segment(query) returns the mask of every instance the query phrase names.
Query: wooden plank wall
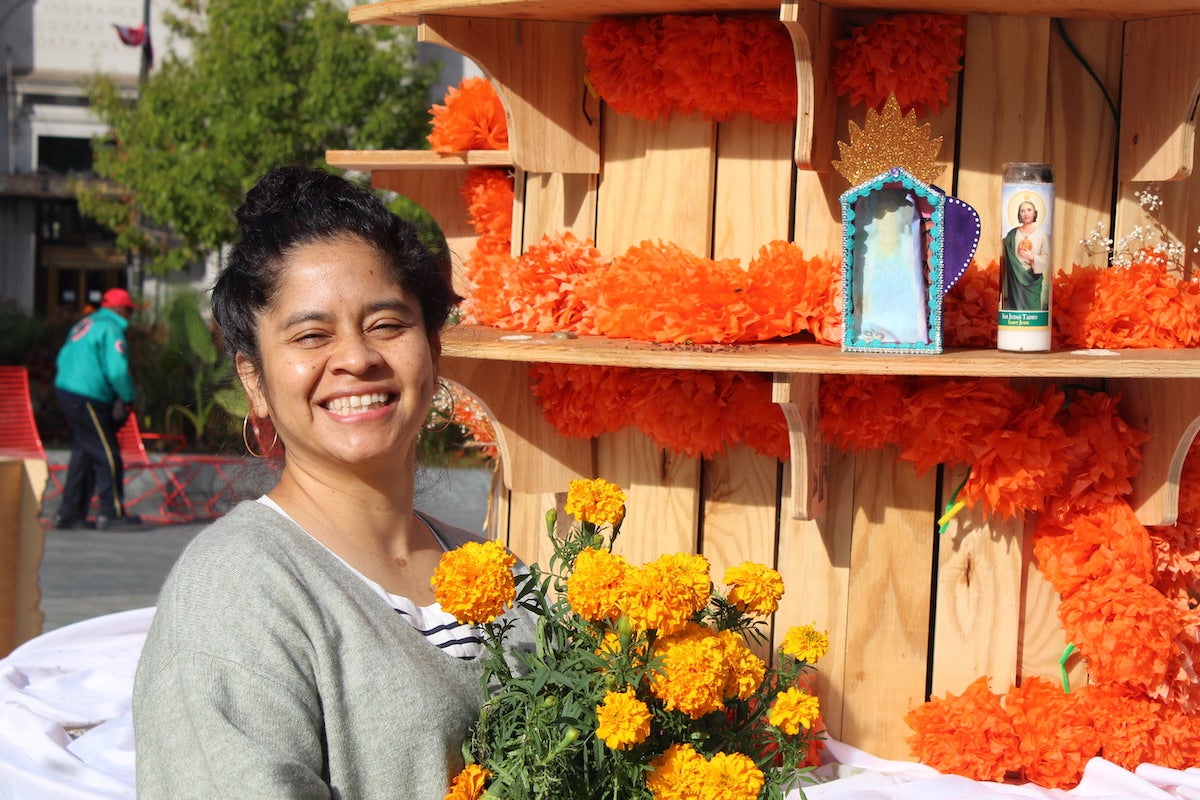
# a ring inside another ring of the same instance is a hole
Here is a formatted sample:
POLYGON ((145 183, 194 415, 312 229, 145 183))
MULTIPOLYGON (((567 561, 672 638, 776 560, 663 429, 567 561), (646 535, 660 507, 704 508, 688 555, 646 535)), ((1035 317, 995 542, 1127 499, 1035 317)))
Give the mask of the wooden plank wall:
MULTIPOLYGON (((618 549, 636 563, 673 550, 699 551, 709 556, 718 580, 724 567, 748 559, 777 565, 790 588, 776 619, 777 630, 808 622, 829 630, 833 648, 821 664, 816 682, 831 735, 883 757, 909 758, 903 715, 930 694, 959 693, 980 675, 991 675, 997 692, 1026 675, 1056 676, 1065 641, 1056 617, 1057 598, 1031 562, 1030 520, 988 521, 969 509, 959 514, 940 537, 936 531, 942 507, 962 478, 961 466, 919 475, 892 450, 829 454, 829 510, 816 521, 790 519, 788 466, 741 447, 708 461, 664 452, 643 434, 628 430, 568 446, 550 442, 513 394, 492 388, 497 414, 519 418, 524 451, 514 451, 498 505, 497 531, 525 559, 544 557, 542 517, 546 509, 560 503, 570 476, 604 476, 629 492, 627 524, 618 549), (553 470, 532 464, 540 447, 553 470)), ((567 230, 594 237, 600 252, 612 257, 645 240, 672 242, 700 255, 749 261, 763 243, 790 236, 807 254, 839 255, 841 231, 836 198, 847 186, 836 173, 794 169, 790 128, 737 119, 719 125, 689 115, 649 124, 602 108, 600 176, 518 174, 518 252, 545 233, 567 230)), ((1001 165, 1007 161, 1050 161, 1057 166, 1055 266, 1065 269, 1082 258, 1078 242, 1096 222, 1134 218, 1132 191, 1116 182, 1117 124, 1099 90, 1046 17, 969 16, 960 104, 956 101, 926 121, 942 137, 945 170, 938 184, 975 206, 984 224, 979 262, 999 258, 1001 165)), ((1066 30, 1115 98, 1119 96, 1124 25, 1110 20, 1066 20, 1066 30)), ((1183 183, 1163 189, 1173 229, 1195 230, 1200 198, 1183 183)), ((463 359, 453 370, 472 389, 505 382, 520 388, 522 379, 512 366, 497 370, 463 359)), ((846 119, 864 115, 842 103, 836 116, 834 141, 846 140, 846 119)))

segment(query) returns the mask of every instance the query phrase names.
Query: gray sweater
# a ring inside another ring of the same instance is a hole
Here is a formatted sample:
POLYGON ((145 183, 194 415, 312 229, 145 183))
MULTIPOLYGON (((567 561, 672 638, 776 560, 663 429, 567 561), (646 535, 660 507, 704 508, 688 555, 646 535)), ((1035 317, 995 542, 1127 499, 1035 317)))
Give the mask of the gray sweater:
MULTIPOLYGON (((243 503, 195 537, 168 576, 136 673, 133 702, 138 800, 330 798, 349 800, 441 800, 462 763, 461 744, 482 703, 481 665, 442 653, 325 548, 276 511, 254 501, 243 503)), ((479 537, 428 519, 451 548, 479 537)), ((527 619, 517 618, 517 642, 533 641, 527 619)))

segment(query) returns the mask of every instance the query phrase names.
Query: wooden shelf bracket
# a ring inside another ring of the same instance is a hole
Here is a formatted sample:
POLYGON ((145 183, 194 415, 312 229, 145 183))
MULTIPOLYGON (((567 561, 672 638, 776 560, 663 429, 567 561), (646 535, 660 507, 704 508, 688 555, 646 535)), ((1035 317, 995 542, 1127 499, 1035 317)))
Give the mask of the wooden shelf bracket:
POLYGON ((1172 525, 1177 521, 1180 482, 1183 465, 1193 441, 1200 428, 1200 379, 1112 379, 1109 384, 1111 392, 1121 396, 1121 414, 1132 426, 1151 436, 1143 447, 1142 471, 1134 478, 1131 502, 1138 520, 1147 526, 1172 525))
POLYGON ((1134 181, 1167 181, 1180 180, 1191 175, 1195 148, 1195 131, 1200 111, 1200 48, 1195 47, 1200 38, 1200 13, 1182 16, 1126 22, 1123 69, 1119 153, 1120 179, 1134 181))
POLYGON ((791 468, 791 519, 810 520, 820 517, 826 509, 829 481, 829 449, 819 431, 819 394, 820 376, 816 374, 775 373, 773 381, 773 401, 781 407, 788 425, 789 433, 791 468))
POLYGON ((797 113, 794 160, 797 168, 823 172, 831 170, 837 105, 836 93, 830 78, 837 36, 840 29, 840 12, 824 4, 807 0, 785 0, 780 8, 780 19, 791 37, 795 56, 797 85, 797 113))
POLYGON ((418 40, 451 48, 471 58, 484 72, 502 98, 506 111, 512 163, 528 172, 599 174, 599 102, 588 93, 585 83, 585 56, 582 40, 587 23, 550 22, 446 16, 423 16, 418 31, 418 40))

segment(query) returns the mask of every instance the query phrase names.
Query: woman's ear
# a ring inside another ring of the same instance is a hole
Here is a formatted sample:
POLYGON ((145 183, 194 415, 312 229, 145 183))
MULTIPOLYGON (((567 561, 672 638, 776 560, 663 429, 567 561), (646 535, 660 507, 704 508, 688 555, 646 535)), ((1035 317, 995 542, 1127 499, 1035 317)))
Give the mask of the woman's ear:
POLYGON ((238 376, 249 401, 250 412, 255 418, 266 419, 270 418, 270 407, 261 386, 261 375, 257 367, 247 358, 239 352, 235 357, 235 365, 238 376))

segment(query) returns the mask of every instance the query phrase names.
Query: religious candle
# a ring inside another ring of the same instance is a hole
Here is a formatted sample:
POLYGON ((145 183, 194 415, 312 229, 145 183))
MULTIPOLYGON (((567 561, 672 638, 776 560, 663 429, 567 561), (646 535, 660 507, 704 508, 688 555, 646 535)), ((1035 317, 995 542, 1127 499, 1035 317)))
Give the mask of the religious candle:
POLYGON ((1052 241, 1054 197, 1054 170, 1052 164, 1011 162, 1004 165, 1001 206, 1003 238, 1002 243, 997 345, 1000 350, 1023 351, 1049 351, 1051 342, 1052 241))

